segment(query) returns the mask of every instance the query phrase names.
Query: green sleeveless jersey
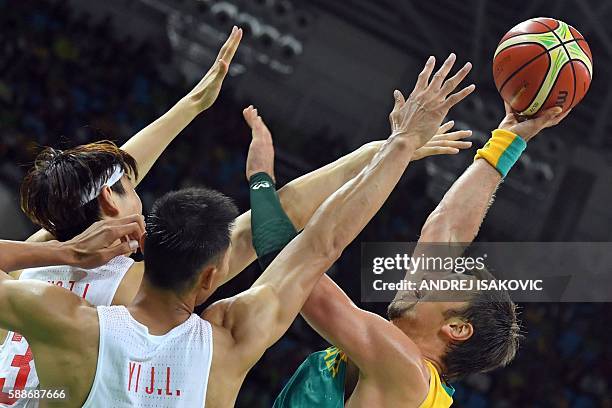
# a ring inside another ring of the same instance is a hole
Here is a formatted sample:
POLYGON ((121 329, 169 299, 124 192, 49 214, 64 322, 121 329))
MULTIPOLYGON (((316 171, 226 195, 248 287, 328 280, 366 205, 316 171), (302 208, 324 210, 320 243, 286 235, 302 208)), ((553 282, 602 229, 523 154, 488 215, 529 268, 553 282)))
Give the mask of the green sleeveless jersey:
MULTIPOLYGON (((273 408, 344 408, 344 391, 347 360, 347 356, 336 347, 331 347, 323 351, 313 353, 301 364, 274 402, 273 408)), ((423 360, 430 373, 429 391, 426 398, 419 406, 419 408, 447 408, 452 406, 454 389, 442 380, 435 366, 429 360, 423 360)))
POLYGON ((344 408, 344 385, 347 361, 346 355, 336 347, 331 347, 325 350, 313 353, 301 364, 274 402, 273 408, 300 408, 304 407, 329 408, 344 408))

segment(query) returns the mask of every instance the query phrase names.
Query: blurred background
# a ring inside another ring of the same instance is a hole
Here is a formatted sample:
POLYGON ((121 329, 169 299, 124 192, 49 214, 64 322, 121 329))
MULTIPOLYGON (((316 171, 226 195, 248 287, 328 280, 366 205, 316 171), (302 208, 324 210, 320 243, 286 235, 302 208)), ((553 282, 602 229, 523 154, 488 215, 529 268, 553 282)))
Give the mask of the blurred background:
MULTIPOLYGON (((593 52, 595 73, 590 92, 564 123, 536 138, 503 185, 478 237, 479 241, 612 241, 612 87, 612 28, 608 23, 612 10, 612 1, 574 0, 516 2, 466 1, 270 0, 49 0, 0 0, 0 238, 25 239, 35 229, 20 211, 17 200, 19 184, 41 146, 68 147, 105 138, 121 143, 170 108, 208 69, 234 23, 245 29, 245 35, 219 100, 176 139, 138 189, 146 211, 162 193, 193 184, 217 188, 235 199, 242 210, 248 209, 248 191, 243 171, 250 135, 240 113, 247 104, 256 104, 275 137, 279 186, 372 140, 386 138, 394 88, 410 91, 428 55, 442 59, 450 52, 458 54, 458 65, 470 60, 475 65, 469 80, 477 84, 477 92, 450 113, 459 128, 472 129, 478 147, 502 118, 502 104, 492 81, 491 60, 498 41, 512 26, 533 16, 555 17, 573 25, 585 36, 593 52)), ((612 307, 608 304, 522 304, 526 338, 517 359, 506 369, 472 377, 456 384, 456 407, 611 407, 612 352, 609 347, 612 307)), ((330 272, 357 303, 360 297, 359 265, 360 241, 416 241, 422 224, 450 185, 472 160, 474 150, 455 156, 429 159, 412 164, 386 205, 330 272)), ((275 396, 306 355, 327 345, 299 317, 285 337, 270 349, 247 378, 238 399, 237 407, 270 407, 275 396)), ((215 300, 247 288, 260 271, 254 265, 216 295, 215 300)), ((364 308, 384 314, 385 304, 362 304, 364 308)))

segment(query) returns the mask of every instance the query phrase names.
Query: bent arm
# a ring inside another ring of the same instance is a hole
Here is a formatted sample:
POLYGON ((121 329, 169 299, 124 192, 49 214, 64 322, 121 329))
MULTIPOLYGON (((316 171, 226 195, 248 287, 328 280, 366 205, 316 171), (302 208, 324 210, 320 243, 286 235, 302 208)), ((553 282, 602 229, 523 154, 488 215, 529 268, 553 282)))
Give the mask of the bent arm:
POLYGON ((17 242, 0 240, 0 269, 11 271, 25 268, 52 265, 69 265, 90 268, 96 267, 106 263, 116 256, 130 254, 138 247, 138 243, 144 232, 144 218, 140 215, 133 215, 117 219, 102 220, 93 224, 86 230, 69 241, 63 242, 54 241, 42 242, 17 242))
POLYGON ((0 328, 20 333, 28 338, 37 339, 43 339, 47 343, 53 343, 56 339, 59 340, 65 328, 71 326, 80 307, 88 305, 86 301, 65 289, 44 282, 34 281, 22 281, 14 280, 4 272, 0 270, 0 328))
POLYGON ((288 244, 254 284, 250 290, 234 298, 226 314, 226 321, 234 336, 238 348, 250 364, 254 364, 264 351, 284 333, 296 316, 321 276, 339 256, 342 251, 357 235, 380 208, 399 180, 416 148, 415 143, 401 133, 390 137, 376 154, 369 165, 325 201, 307 224, 302 233, 288 244))
POLYGON ((42 242, 44 243, 34 242, 18 242, 14 241, 0 240, 0 269, 8 271, 13 271, 26 268, 53 265, 69 264, 72 260, 72 253, 68 247, 56 241, 42 242))
MULTIPOLYGON (((298 231, 302 230, 308 221, 324 201, 348 181, 359 173, 372 159, 375 154, 384 143, 384 141, 375 141, 364 145, 358 149, 325 166, 311 172, 292 181, 280 189, 278 193, 282 206, 298 231)), ((231 238, 232 242, 232 253, 230 259, 229 273, 224 283, 232 279, 256 259, 256 254, 252 244, 251 217, 251 212, 247 211, 236 219, 231 238)))
MULTIPOLYGON (((477 234, 502 178, 500 169, 497 169, 480 155, 478 160, 471 164, 445 195, 441 202, 428 218, 422 230, 419 242, 446 242, 471 243, 477 234)), ((505 104, 506 115, 500 124, 499 128, 527 142, 542 130, 557 124, 567 116, 569 112, 561 113, 561 109, 557 107, 546 110, 537 116, 521 122, 510 106, 505 104)), ((510 167, 519 157, 515 156, 510 167)), ((506 168, 504 175, 510 169, 506 168)))

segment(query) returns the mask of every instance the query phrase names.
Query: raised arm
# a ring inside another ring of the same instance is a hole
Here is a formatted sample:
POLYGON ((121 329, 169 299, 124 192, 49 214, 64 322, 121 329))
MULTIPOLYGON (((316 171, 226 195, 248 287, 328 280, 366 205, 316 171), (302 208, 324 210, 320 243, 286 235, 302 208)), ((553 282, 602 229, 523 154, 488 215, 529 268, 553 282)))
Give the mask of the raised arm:
POLYGON ((242 37, 242 30, 234 26, 232 32, 220 51, 214 64, 199 83, 184 97, 165 114, 132 137, 121 148, 134 157, 138 165, 139 179, 135 181, 136 186, 144 178, 155 162, 171 142, 196 116, 211 106, 218 96, 224 79, 228 71, 230 64, 242 37))
POLYGON ((226 321, 235 339, 237 352, 250 367, 270 345, 274 343, 287 329, 303 305, 318 280, 379 209, 399 180, 416 149, 424 145, 433 136, 449 109, 473 91, 474 86, 470 86, 455 94, 447 97, 467 74, 469 66, 442 85, 442 82, 450 70, 454 61, 453 55, 445 63, 433 80, 429 83, 435 60, 430 58, 418 80, 415 88, 407 103, 399 91, 395 92, 396 104, 390 116, 392 134, 361 172, 328 198, 315 213, 300 235, 291 241, 274 260, 249 291, 230 299, 226 314, 226 321))
MULTIPOLYGON (((425 253, 430 250, 427 243, 459 243, 459 247, 450 247, 448 255, 460 256, 462 252, 475 238, 494 198, 494 194, 503 179, 519 156, 523 149, 512 151, 507 147, 514 145, 513 137, 518 142, 522 141, 523 146, 543 129, 556 125, 568 115, 569 111, 561 115, 561 108, 552 108, 544 112, 538 117, 519 122, 517 115, 513 113, 509 105, 505 104, 506 115, 488 143, 479 151, 474 161, 454 183, 424 224, 415 253, 425 253), (510 159, 501 164, 500 156, 510 159), (507 152, 502 147, 506 146, 507 152)), ((412 292, 397 291, 394 302, 413 301, 414 297, 412 292)), ((406 280, 414 280, 419 278, 413 274, 407 275, 406 280)))
MULTIPOLYGON (((395 382, 397 378, 387 377, 389 372, 403 372, 421 370, 422 366, 420 354, 417 347, 397 328, 381 317, 377 315, 358 308, 344 292, 327 276, 323 276, 313 291, 302 309, 302 315, 313 328, 330 343, 342 349, 359 368, 361 372, 367 375, 374 375, 377 379, 391 383, 395 382), (415 364, 405 364, 412 359, 415 364), (389 370, 397 365, 397 370, 389 370)), ((407 375, 403 380, 406 386, 410 386, 415 392, 417 403, 420 396, 417 388, 423 385, 420 376, 407 375)), ((467 64, 452 80, 462 80, 467 74, 471 68, 471 64, 467 64)), ((458 84, 454 83, 453 88, 458 84)))
MULTIPOLYGON (((242 37, 242 29, 234 27, 230 35, 222 47, 215 62, 199 83, 184 97, 175 104, 170 110, 129 139, 121 148, 132 156, 136 161, 138 168, 138 179, 134 181, 136 186, 140 183, 169 144, 178 136, 180 132, 200 114, 214 103, 220 92, 222 84, 242 37)), ((48 231, 41 229, 28 238, 27 242, 45 242, 55 239, 48 231)))
MULTIPOLYGON (((317 209, 328 197, 361 171, 372 159, 374 155, 385 142, 381 140, 371 142, 327 165, 300 177, 287 184, 278 191, 279 196, 282 207, 297 230, 301 231, 317 209)), ((232 249, 229 272, 225 282, 229 281, 243 270, 257 258, 252 243, 253 234, 251 229, 252 213, 248 211, 237 218, 232 233, 232 249)), ((446 154, 456 154, 462 149, 471 147, 471 142, 461 140, 471 135, 471 131, 459 131, 449 132, 455 123, 451 121, 441 126, 434 137, 414 153, 411 160, 418 160, 428 156, 446 154)), ((249 150, 250 153, 264 149, 273 153, 271 133, 255 108, 251 106, 244 110, 243 114, 247 123, 251 129, 254 137, 249 150)), ((247 175, 251 170, 247 166, 247 175)), ((259 152, 251 157, 256 157, 259 152)))
MULTIPOLYGON (((474 161, 456 181, 445 195, 437 207, 430 215, 423 226, 419 242, 462 243, 471 243, 477 234, 488 209, 492 202, 496 191, 502 180, 501 172, 483 158, 474 161)), ((538 117, 524 121, 519 123, 516 116, 506 104, 506 116, 500 124, 499 129, 506 130, 516 135, 526 142, 544 129, 558 124, 569 112, 560 115, 561 108, 551 108, 538 117)))

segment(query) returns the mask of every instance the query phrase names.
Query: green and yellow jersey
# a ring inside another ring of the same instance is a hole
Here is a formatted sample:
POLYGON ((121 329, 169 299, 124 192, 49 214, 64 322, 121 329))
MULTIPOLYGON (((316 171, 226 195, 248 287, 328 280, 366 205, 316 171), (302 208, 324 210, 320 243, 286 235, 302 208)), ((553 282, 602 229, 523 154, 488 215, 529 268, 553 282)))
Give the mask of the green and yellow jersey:
MULTIPOLYGON (((274 402, 273 408, 305 408, 309 407, 324 408, 344 408, 345 375, 348 360, 346 355, 336 347, 331 347, 325 350, 313 353, 302 363, 290 379, 274 402)), ((425 360, 427 366, 430 371, 430 382, 428 395, 419 408, 446 408, 451 406, 454 389, 443 382, 433 364, 425 360)))

